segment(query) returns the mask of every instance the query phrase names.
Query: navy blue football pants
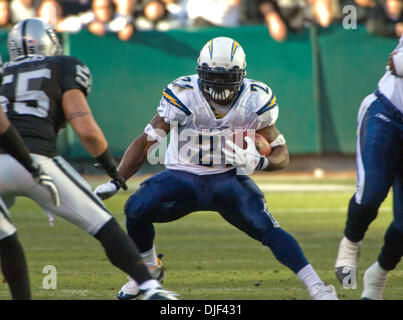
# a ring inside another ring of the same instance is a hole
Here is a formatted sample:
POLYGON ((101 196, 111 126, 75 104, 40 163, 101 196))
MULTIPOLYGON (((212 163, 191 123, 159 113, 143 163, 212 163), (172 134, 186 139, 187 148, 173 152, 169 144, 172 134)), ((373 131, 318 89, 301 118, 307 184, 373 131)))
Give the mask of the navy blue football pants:
POLYGON ((344 233, 349 240, 357 242, 363 239, 370 223, 376 218, 380 206, 385 199, 391 187, 393 187, 393 205, 394 219, 384 239, 402 239, 398 241, 394 240, 394 244, 401 242, 401 247, 397 251, 403 251, 403 114, 396 109, 387 98, 378 92, 376 92, 377 99, 372 102, 359 121, 359 128, 357 140, 357 189, 350 201, 346 226, 344 233))
POLYGON ((277 259, 296 273, 308 264, 301 249, 295 239, 283 230, 279 226, 267 209, 263 193, 249 177, 235 174, 235 170, 220 174, 200 176, 182 171, 168 169, 150 178, 142 183, 139 188, 127 201, 125 206, 126 224, 129 235, 136 244, 141 252, 149 251, 153 246, 155 232, 152 223, 173 221, 195 211, 216 211, 227 221, 253 238, 270 247, 277 259))

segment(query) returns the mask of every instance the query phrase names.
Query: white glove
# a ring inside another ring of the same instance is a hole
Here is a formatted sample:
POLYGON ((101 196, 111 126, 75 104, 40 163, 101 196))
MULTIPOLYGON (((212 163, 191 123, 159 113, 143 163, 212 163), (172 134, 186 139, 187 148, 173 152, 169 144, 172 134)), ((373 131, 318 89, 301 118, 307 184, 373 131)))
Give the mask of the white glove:
POLYGON ((254 141, 250 137, 246 136, 245 140, 247 144, 247 148, 243 149, 230 140, 226 140, 226 144, 234 151, 231 151, 225 148, 221 151, 224 153, 226 163, 231 164, 236 167, 244 168, 246 175, 252 174, 256 170, 260 170, 265 169, 268 165, 268 158, 264 157, 257 151, 254 141))
POLYGON ((56 207, 60 206, 60 198, 58 189, 55 183, 51 177, 45 173, 40 165, 36 163, 34 163, 35 171, 32 172, 32 176, 35 181, 40 185, 47 189, 49 192, 51 196, 53 202, 56 207))
POLYGON ((109 198, 116 194, 120 188, 118 186, 114 181, 115 180, 110 180, 109 182, 102 184, 96 187, 95 192, 95 193, 100 199, 104 200, 109 198))

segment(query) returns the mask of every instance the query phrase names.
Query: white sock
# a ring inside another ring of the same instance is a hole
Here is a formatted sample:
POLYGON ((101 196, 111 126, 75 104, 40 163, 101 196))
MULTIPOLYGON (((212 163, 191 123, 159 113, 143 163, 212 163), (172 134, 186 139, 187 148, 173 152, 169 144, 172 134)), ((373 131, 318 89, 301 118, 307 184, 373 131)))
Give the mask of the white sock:
POLYGON ((321 280, 311 265, 312 264, 308 264, 308 265, 301 269, 297 274, 298 278, 303 282, 309 291, 311 291, 311 288, 316 285, 324 285, 323 281, 321 280))
POLYGON ((158 262, 155 247, 153 246, 151 250, 141 253, 140 254, 140 255, 143 261, 146 265, 148 267, 158 265, 158 262))
POLYGON ((360 242, 353 242, 348 239, 344 236, 339 245, 338 255, 335 264, 335 268, 348 265, 355 265, 357 260, 360 247, 360 242))
POLYGON ((384 269, 380 266, 378 262, 376 262, 368 268, 364 274, 364 289, 361 296, 363 298, 367 298, 373 300, 382 300, 383 296, 383 290, 387 279, 387 275, 389 271, 384 269))
POLYGON ((380 265, 378 261, 376 262, 371 266, 376 272, 377 276, 378 276, 382 279, 386 277, 389 271, 384 269, 380 266, 380 265))
POLYGON ((156 288, 161 286, 159 282, 157 280, 151 279, 153 280, 148 280, 143 283, 139 286, 140 290, 146 291, 150 289, 156 288))
POLYGON ((360 242, 354 242, 350 240, 346 237, 342 237, 344 238, 342 240, 344 244, 348 249, 353 250, 358 250, 360 247, 360 242))

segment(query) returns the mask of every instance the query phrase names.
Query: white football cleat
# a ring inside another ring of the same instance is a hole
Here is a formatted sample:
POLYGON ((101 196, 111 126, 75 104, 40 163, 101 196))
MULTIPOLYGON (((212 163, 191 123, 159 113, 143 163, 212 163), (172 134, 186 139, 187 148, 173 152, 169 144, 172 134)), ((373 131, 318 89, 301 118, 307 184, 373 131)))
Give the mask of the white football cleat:
POLYGON ((344 236, 340 243, 337 258, 335 264, 336 274, 337 278, 344 288, 348 289, 351 288, 356 288, 357 270, 357 264, 360 251, 360 242, 355 243, 349 240, 344 236))
MULTIPOLYGON (((139 288, 138 284, 137 283, 134 279, 129 276, 128 277, 129 281, 122 287, 117 296, 118 300, 129 300, 138 299, 142 293, 139 288)), ((160 254, 157 258, 158 264, 154 266, 152 266, 148 268, 150 273, 152 277, 162 283, 165 277, 165 274, 163 265, 161 261, 162 255, 160 254)))
POLYGON ((177 295, 178 297, 178 294, 174 292, 163 289, 165 288, 159 287, 155 287, 157 288, 150 289, 144 292, 142 292, 142 300, 178 300, 177 295))
POLYGON ((332 285, 317 284, 312 287, 310 291, 310 295, 313 300, 339 300, 336 293, 334 286, 332 285))
POLYGON ((138 298, 141 294, 139 287, 137 283, 134 279, 129 276, 128 277, 129 281, 122 287, 117 296, 118 300, 133 300, 138 298))
POLYGON ((385 270, 376 262, 367 269, 364 274, 363 279, 363 286, 364 288, 361 297, 362 300, 383 300, 383 290, 385 286, 386 282, 387 276, 388 271, 385 270))

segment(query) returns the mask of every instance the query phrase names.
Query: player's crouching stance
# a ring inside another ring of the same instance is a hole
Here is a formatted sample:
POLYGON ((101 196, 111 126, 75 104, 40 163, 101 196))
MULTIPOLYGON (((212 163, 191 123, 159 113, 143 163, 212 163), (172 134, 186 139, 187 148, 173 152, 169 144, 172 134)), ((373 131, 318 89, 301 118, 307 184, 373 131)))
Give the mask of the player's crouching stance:
MULTIPOLYGON (((227 221, 270 248, 278 260, 297 274, 306 286, 312 298, 319 300, 337 300, 333 285, 326 287, 307 260, 295 239, 282 229, 267 209, 264 196, 255 183, 246 174, 237 174, 238 169, 250 174, 256 169, 269 171, 281 169, 288 164, 289 158, 285 142, 275 125, 278 114, 276 99, 269 87, 259 82, 244 78, 246 64, 244 51, 237 42, 229 38, 220 37, 209 41, 201 51, 198 63, 197 74, 179 78, 164 89, 158 112, 147 126, 144 134, 135 139, 126 151, 118 169, 121 176, 127 180, 141 167, 151 146, 162 139, 158 132, 171 132, 171 139, 166 155, 166 170, 143 182, 138 190, 128 200, 125 206, 127 231, 137 245, 144 261, 156 276, 162 276, 161 264, 157 257, 153 242, 155 231, 152 223, 173 221, 193 212, 202 210, 217 211, 227 221), (225 131, 233 132, 237 130, 254 130, 265 137, 273 146, 272 154, 266 158, 259 154, 252 140, 246 138, 248 145, 245 150, 232 145, 236 153, 225 151, 220 139, 225 131), (178 123, 177 134, 187 133, 193 138, 190 142, 186 139, 176 139, 169 125, 174 122, 178 123)), ((139 293, 135 280, 130 280, 118 294, 118 299, 133 299, 139 293)), ((112 182, 97 187, 96 192, 102 199, 112 196, 118 190, 112 182)))
POLYGON ((396 268, 403 254, 403 96, 403 36, 390 56, 387 71, 378 83, 378 89, 363 100, 358 113, 358 131, 356 151, 357 177, 357 186, 356 191, 349 203, 346 225, 343 238, 340 243, 335 265, 337 277, 346 289, 356 285, 357 275, 357 265, 360 249, 360 243, 364 238, 370 224, 376 217, 380 206, 387 196, 391 187, 393 187, 393 206, 394 218, 385 234, 383 247, 376 262, 368 268, 364 274, 363 281, 364 288, 361 295, 361 299, 381 300, 388 273, 396 268))
MULTIPOLYGON (((89 69, 76 58, 61 55, 61 47, 54 31, 50 26, 38 19, 27 19, 14 26, 8 37, 8 48, 11 61, 4 65, 4 75, 1 90, 2 101, 10 121, 22 137, 34 161, 44 168, 59 192, 60 205, 56 204, 47 190, 37 183, 36 179, 18 162, 0 149, 0 196, 9 207, 13 204, 15 196, 26 196, 38 203, 46 212, 56 214, 81 228, 96 238, 102 245, 111 263, 141 283, 140 288, 144 299, 153 299, 176 300, 175 296, 161 287, 159 282, 152 278, 143 262, 135 245, 123 231, 99 198, 94 195, 86 182, 65 160, 56 154, 56 137, 58 132, 68 121, 86 149, 102 166, 105 170, 121 187, 125 187, 125 183, 118 173, 115 162, 109 151, 107 141, 92 115, 86 99, 91 87, 91 75, 89 69)), ((8 223, 0 223, 0 240, 10 236, 16 231, 9 220, 8 223)), ((8 217, 7 207, 1 206, 0 217, 8 217)))

